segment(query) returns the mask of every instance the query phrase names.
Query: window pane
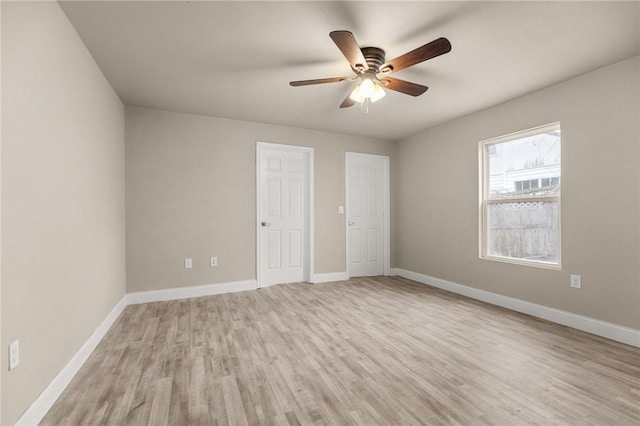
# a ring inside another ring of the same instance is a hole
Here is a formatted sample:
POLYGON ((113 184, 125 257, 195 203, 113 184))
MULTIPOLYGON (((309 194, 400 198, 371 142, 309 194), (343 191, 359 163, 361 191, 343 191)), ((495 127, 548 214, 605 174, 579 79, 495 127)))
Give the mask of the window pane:
POLYGON ((487 241, 487 255, 496 256, 543 262, 558 263, 559 234, 558 229, 558 202, 504 202, 488 204, 487 241))
POLYGON ((488 195, 490 199, 513 197, 550 195, 559 193, 559 183, 561 154, 560 147, 560 130, 552 130, 547 132, 536 135, 517 138, 510 141, 492 144, 485 146, 489 169, 488 178, 488 195), (538 181, 542 179, 543 184, 538 186, 538 181))

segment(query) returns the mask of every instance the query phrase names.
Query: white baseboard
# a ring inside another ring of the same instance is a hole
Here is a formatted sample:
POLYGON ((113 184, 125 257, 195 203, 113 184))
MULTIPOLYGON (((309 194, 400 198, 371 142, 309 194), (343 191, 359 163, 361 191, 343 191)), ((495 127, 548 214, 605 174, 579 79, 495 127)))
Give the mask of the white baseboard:
POLYGON ((139 304, 153 302, 174 300, 214 295, 252 290, 257 288, 257 280, 245 280, 239 281, 198 286, 175 288, 129 293, 126 295, 127 305, 139 304))
POLYGON ((348 279, 346 271, 341 272, 326 273, 318 274, 314 274, 311 281, 313 283, 322 283, 329 282, 344 281, 348 279))
POLYGON ((86 361, 127 305, 126 296, 120 300, 94 332, 73 357, 55 377, 18 420, 16 426, 36 425, 40 422, 62 393, 86 361))
POLYGON ((622 326, 545 306, 536 304, 467 286, 422 274, 399 268, 392 268, 392 274, 424 284, 435 287, 515 311, 533 316, 603 337, 630 345, 640 347, 640 330, 622 326))

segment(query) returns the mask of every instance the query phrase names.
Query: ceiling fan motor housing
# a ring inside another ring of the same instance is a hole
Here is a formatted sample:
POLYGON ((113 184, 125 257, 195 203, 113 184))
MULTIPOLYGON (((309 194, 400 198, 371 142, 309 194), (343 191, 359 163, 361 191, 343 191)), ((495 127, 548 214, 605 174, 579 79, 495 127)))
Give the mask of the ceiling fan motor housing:
MULTIPOLYGON (((382 49, 375 47, 362 47, 361 50, 369 68, 365 73, 378 74, 380 66, 384 63, 385 59, 385 53, 382 49)), ((353 69, 356 73, 361 74, 364 72, 361 70, 353 69)))

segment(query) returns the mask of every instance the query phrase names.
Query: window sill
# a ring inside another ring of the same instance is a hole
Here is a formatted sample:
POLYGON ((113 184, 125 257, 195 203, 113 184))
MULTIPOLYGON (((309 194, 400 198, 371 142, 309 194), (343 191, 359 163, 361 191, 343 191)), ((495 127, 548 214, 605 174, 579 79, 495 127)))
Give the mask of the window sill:
POLYGON ((561 263, 553 263, 532 261, 506 257, 494 256, 489 256, 481 255, 479 259, 519 265, 538 268, 552 270, 562 270, 561 263))

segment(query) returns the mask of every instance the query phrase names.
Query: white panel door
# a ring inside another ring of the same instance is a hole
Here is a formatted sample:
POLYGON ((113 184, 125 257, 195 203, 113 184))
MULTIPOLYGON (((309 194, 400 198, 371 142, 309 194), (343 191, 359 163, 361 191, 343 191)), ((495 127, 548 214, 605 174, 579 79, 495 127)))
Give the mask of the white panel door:
POLYGON ((289 148, 267 148, 260 145, 258 154, 259 208, 258 216, 259 222, 259 257, 258 264, 261 287, 282 283, 306 281, 308 225, 307 215, 308 205, 307 183, 309 158, 306 152, 289 148))
POLYGON ((387 194, 385 182, 386 177, 385 162, 389 158, 362 154, 348 153, 346 159, 346 168, 347 240, 348 275, 352 277, 363 276, 382 275, 385 271, 385 246, 386 242, 385 223, 385 198, 387 194))

